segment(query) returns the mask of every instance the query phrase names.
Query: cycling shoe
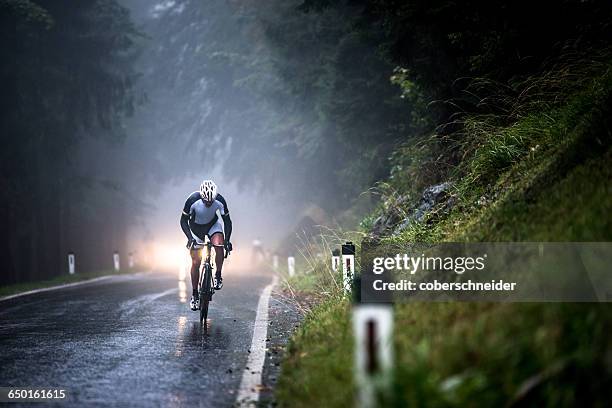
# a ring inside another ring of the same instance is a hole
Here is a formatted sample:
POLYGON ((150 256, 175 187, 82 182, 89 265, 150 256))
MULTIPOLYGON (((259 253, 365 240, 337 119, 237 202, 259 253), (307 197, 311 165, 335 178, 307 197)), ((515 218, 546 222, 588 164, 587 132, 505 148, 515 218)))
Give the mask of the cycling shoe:
POLYGON ((199 307, 199 300, 197 296, 192 296, 190 302, 190 307, 192 311, 197 311, 199 307))

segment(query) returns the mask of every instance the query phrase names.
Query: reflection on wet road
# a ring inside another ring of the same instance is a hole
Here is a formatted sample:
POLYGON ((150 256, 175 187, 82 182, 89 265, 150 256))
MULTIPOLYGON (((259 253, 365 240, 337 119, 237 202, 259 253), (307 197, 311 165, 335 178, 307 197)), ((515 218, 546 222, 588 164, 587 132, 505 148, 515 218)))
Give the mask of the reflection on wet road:
POLYGON ((96 404, 126 404, 141 406, 229 406, 233 404, 250 345, 259 294, 271 277, 262 275, 227 275, 223 290, 216 294, 209 314, 210 318, 205 327, 200 326, 197 313, 189 311, 187 302, 191 289, 190 284, 165 274, 139 274, 67 289, 41 293, 0 302, 0 386, 62 387, 69 391, 71 405, 96 404))

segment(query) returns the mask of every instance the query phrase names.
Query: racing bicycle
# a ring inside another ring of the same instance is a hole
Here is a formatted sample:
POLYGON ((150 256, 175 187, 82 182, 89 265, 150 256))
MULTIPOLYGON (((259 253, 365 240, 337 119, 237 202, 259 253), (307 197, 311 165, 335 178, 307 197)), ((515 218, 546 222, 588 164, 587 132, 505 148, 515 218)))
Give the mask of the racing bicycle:
POLYGON ((198 306, 200 310, 200 323, 205 322, 208 314, 209 302, 212 301, 212 297, 215 291, 214 289, 213 280, 211 260, 211 247, 223 248, 224 252, 224 256, 226 259, 228 254, 223 245, 215 245, 208 239, 205 245, 206 251, 206 255, 203 269, 203 273, 200 274, 199 289, 199 304, 198 306))

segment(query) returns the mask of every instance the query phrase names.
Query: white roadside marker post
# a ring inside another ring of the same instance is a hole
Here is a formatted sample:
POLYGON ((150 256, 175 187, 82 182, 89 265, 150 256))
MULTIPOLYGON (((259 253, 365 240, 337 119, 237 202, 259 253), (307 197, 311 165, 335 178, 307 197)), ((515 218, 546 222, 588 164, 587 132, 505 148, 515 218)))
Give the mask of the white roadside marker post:
POLYGON ((331 263, 332 269, 335 273, 336 272, 338 271, 340 264, 340 252, 338 249, 334 249, 332 252, 332 265, 331 263))
POLYGON ((393 354, 392 340, 393 326, 393 309, 391 304, 355 304, 352 309, 353 327, 355 339, 355 353, 354 357, 355 371, 355 377, 357 388, 357 406, 364 408, 371 408, 378 406, 377 392, 384 393, 390 389, 393 354))
POLYGON ((392 390, 393 362, 393 305, 388 303, 363 303, 369 300, 363 298, 362 285, 367 283, 361 279, 368 274, 371 267, 366 260, 369 254, 371 244, 370 240, 364 240, 361 245, 362 259, 361 272, 354 280, 352 319, 354 339, 354 378, 357 389, 356 400, 356 405, 361 408, 372 408, 389 404, 392 390))
POLYGON ((278 255, 274 254, 272 258, 272 266, 274 271, 276 271, 278 270, 279 262, 278 255))
POLYGON ((114 269, 115 271, 119 271, 120 269, 120 259, 118 251, 115 251, 113 254, 113 259, 114 269))
POLYGON ((76 274, 75 273, 75 256, 73 252, 69 252, 71 253, 68 253, 68 271, 70 275, 76 274))
POLYGON ((289 256, 291 257, 288 257, 288 273, 290 277, 294 276, 295 274, 295 259, 293 256, 289 256))
POLYGON ((355 247, 352 242, 348 242, 343 244, 341 249, 342 255, 343 282, 343 286, 346 294, 350 294, 355 271, 355 247))
POLYGON ((134 265, 134 259, 133 254, 131 251, 128 255, 128 265, 130 269, 133 269, 134 265))

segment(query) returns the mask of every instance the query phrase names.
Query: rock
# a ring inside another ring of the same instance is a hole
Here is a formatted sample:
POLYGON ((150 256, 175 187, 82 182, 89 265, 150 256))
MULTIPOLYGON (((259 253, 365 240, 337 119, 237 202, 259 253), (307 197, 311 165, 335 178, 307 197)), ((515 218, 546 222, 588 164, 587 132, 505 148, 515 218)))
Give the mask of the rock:
POLYGON ((428 212, 442 204, 445 209, 450 209, 455 203, 455 199, 451 196, 449 192, 452 186, 451 182, 444 182, 426 188, 423 193, 419 203, 401 223, 394 229, 394 234, 398 234, 415 222, 422 222, 428 212))
POLYGON ((427 214, 435 208, 440 206, 447 210, 451 208, 455 205, 456 201, 454 197, 450 195, 450 190, 453 184, 449 182, 445 182, 430 186, 424 190, 418 205, 407 211, 403 210, 409 196, 403 196, 388 205, 388 210, 376 219, 370 233, 371 236, 377 238, 399 233, 415 222, 422 222, 427 214))
POLYGON ((402 196, 391 203, 387 203, 389 209, 375 220, 371 230, 371 235, 377 237, 388 235, 397 224, 402 220, 405 213, 402 207, 408 200, 408 196, 402 196))
POLYGON ((431 186, 425 189, 422 196, 420 203, 414 213, 414 218, 418 221, 422 221, 426 213, 430 211, 439 204, 446 200, 449 196, 449 190, 452 186, 450 182, 445 182, 435 185, 431 186))

